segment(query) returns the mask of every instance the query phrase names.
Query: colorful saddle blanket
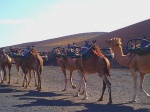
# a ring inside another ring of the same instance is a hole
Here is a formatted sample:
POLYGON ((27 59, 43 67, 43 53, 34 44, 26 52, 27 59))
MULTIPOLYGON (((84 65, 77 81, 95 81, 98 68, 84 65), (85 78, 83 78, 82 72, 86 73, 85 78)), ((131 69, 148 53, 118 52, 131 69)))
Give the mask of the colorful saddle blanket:
POLYGON ((30 56, 31 52, 29 52, 24 55, 22 55, 15 53, 12 54, 12 58, 18 57, 19 58, 22 60, 26 59, 30 56))
POLYGON ((68 49, 67 52, 67 57, 74 58, 80 58, 87 59, 91 56, 92 50, 91 50, 93 46, 93 45, 86 44, 82 47, 73 47, 68 49), (79 51, 78 52, 78 50, 79 50, 79 51))

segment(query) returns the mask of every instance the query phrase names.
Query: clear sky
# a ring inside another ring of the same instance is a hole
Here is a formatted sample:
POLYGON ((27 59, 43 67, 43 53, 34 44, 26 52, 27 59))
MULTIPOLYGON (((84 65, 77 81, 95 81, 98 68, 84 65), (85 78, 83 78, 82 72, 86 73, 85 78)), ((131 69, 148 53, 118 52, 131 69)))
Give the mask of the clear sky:
POLYGON ((18 44, 29 42, 38 41, 64 36, 72 34, 82 33, 89 32, 108 32, 116 30, 121 28, 150 18, 150 5, 149 0, 0 0, 0 47, 3 47, 18 44))

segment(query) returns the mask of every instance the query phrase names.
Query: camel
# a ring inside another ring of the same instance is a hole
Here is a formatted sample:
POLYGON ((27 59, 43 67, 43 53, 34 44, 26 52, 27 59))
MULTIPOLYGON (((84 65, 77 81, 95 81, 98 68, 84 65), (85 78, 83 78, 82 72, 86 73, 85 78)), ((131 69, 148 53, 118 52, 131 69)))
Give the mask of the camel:
POLYGON ((1 77, 2 75, 2 70, 4 73, 4 77, 0 78, 2 79, 1 82, 2 84, 6 79, 7 81, 6 74, 6 69, 8 66, 9 76, 8 84, 10 84, 10 80, 11 72, 10 74, 11 68, 12 60, 6 53, 3 47, 2 49, 1 47, 0 52, 0 67, 1 71, 0 69, 1 73, 1 77))
POLYGON ((82 56, 80 59, 78 56, 76 63, 76 67, 77 65, 78 72, 80 76, 79 87, 78 87, 76 96, 80 96, 79 95, 81 84, 82 81, 83 85, 84 97, 84 99, 88 99, 88 97, 86 87, 86 81, 87 83, 86 76, 87 74, 91 74, 91 75, 95 73, 98 73, 101 78, 102 78, 103 82, 102 94, 99 100, 97 101, 101 101, 103 100, 103 96, 107 85, 108 89, 109 95, 109 99, 108 104, 110 104, 112 103, 111 90, 111 84, 108 78, 110 75, 110 63, 108 59, 104 56, 100 50, 100 49, 97 44, 96 46, 96 40, 95 42, 94 40, 92 45, 87 44, 89 43, 87 41, 85 45, 80 51, 80 55, 82 55, 82 56))
POLYGON ((40 55, 44 62, 48 60, 48 52, 44 51, 42 52, 38 52, 39 56, 40 55))
POLYGON ((36 73, 38 77, 38 84, 36 89, 39 91, 41 91, 41 75, 43 68, 43 60, 40 56, 35 49, 36 48, 32 48, 31 51, 27 52, 29 53, 28 56, 30 56, 22 60, 21 65, 21 69, 22 67, 23 72, 25 75, 24 74, 24 79, 23 84, 26 84, 26 89, 28 86, 27 81, 28 83, 27 79, 28 81, 26 74, 27 76, 27 74, 30 70, 34 70, 36 73))
POLYGON ((39 91, 41 91, 41 75, 43 67, 43 60, 39 54, 32 45, 32 48, 29 47, 27 48, 28 52, 24 51, 27 53, 26 56, 22 56, 17 54, 12 53, 12 56, 15 55, 14 57, 22 58, 21 65, 20 63, 23 72, 24 74, 23 86, 25 86, 27 88, 30 81, 28 83, 27 75, 28 71, 30 75, 31 70, 35 71, 38 77, 38 81, 37 88, 35 88, 39 91))
POLYGON ((73 89, 77 88, 75 87, 77 86, 73 83, 72 79, 73 71, 78 69, 76 68, 75 63, 75 59, 71 58, 69 58, 63 54, 66 52, 64 50, 66 49, 58 47, 56 48, 53 49, 53 54, 57 55, 56 58, 57 64, 60 66, 62 71, 64 75, 65 87, 62 91, 66 91, 67 89, 67 79, 66 70, 69 70, 70 74, 70 81, 73 89))
MULTIPOLYGON (((16 67, 17 71, 18 77, 16 84, 20 83, 19 82, 20 76, 20 70, 22 59, 20 55, 21 55, 21 49, 17 48, 12 48, 11 46, 10 51, 10 53, 9 53, 11 57, 13 57, 16 67), (14 56, 15 53, 16 56, 14 56)), ((35 86, 37 86, 36 76, 36 72, 33 70, 35 81, 35 86)), ((29 86, 31 78, 31 70, 29 70, 29 77, 28 86, 29 86)), ((22 84, 23 88, 25 84, 22 84)), ((22 76, 23 78, 23 74, 22 72, 22 76)))
POLYGON ((123 54, 121 38, 113 38, 109 40, 108 39, 108 43, 109 45, 112 49, 114 53, 114 58, 120 65, 127 66, 130 68, 133 78, 134 82, 134 93, 133 98, 129 101, 132 102, 136 102, 137 90, 137 73, 135 72, 139 72, 140 76, 140 82, 139 89, 146 94, 146 96, 150 97, 150 96, 143 88, 143 83, 144 77, 146 73, 150 73, 150 53, 145 54, 143 55, 139 55, 135 53, 130 53, 126 55, 123 54))

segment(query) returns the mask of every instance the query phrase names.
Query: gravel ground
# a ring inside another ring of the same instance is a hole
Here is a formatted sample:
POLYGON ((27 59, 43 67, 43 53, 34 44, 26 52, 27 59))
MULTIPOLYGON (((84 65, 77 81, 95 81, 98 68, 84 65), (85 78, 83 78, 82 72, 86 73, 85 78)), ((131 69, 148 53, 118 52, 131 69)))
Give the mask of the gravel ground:
MULTIPOLYGON (((87 78, 88 82, 87 83, 87 89, 89 97, 89 99, 87 100, 82 100, 83 98, 83 94, 78 97, 73 97, 76 93, 76 89, 72 89, 70 85, 70 83, 68 83, 68 90, 64 92, 61 91, 64 89, 64 78, 61 70, 60 67, 52 66, 44 66, 44 69, 42 75, 42 90, 43 91, 39 92, 35 90, 34 81, 34 77, 32 77, 31 83, 29 88, 25 89, 26 88, 21 87, 22 83, 22 78, 19 83, 20 84, 15 84, 17 75, 15 67, 13 66, 12 68, 11 83, 9 86, 6 81, 4 84, 0 84, 0 112, 34 112, 32 111, 41 112, 96 112, 150 112, 150 98, 148 98, 142 93, 138 91, 138 101, 134 103, 128 103, 128 102, 133 95, 133 80, 130 71, 127 69, 111 69, 111 74, 110 81, 112 85, 112 94, 113 104, 109 105, 107 105, 108 99, 108 93, 107 89, 104 96, 104 100, 101 102, 97 102, 97 101, 100 97, 102 89, 102 79, 96 74, 88 75, 87 78)), ((146 91, 150 94, 150 75, 146 75, 144 82, 144 87, 146 91)), ((77 71, 75 71, 73 77, 73 79, 74 83, 78 85, 79 77, 77 71)), ((68 79, 69 81, 69 75, 67 75, 68 79)), ((69 72, 66 73, 69 74, 69 72)))

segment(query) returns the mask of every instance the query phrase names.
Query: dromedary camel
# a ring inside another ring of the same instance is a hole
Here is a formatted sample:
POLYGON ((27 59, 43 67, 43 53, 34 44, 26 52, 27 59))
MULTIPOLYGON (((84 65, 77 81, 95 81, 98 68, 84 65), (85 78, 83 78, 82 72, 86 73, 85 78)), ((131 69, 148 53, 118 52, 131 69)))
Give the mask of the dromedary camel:
POLYGON ((41 91, 41 75, 43 68, 43 60, 40 56, 35 49, 36 48, 32 48, 31 51, 27 52, 29 53, 27 58, 23 60, 22 61, 21 65, 24 75, 25 73, 24 80, 26 84, 26 88, 28 86, 27 84, 28 80, 27 82, 27 75, 26 77, 27 73, 31 70, 34 70, 36 73, 38 77, 38 81, 37 90, 40 91, 41 91))
MULTIPOLYGON (((20 78, 23 77, 23 73, 22 73, 22 76, 20 75, 20 67, 21 67, 21 63, 22 63, 23 57, 21 56, 22 54, 21 54, 21 49, 18 48, 12 48, 12 47, 10 48, 10 53, 9 53, 10 55, 14 59, 15 65, 16 65, 17 73, 18 74, 18 78, 16 84, 18 84, 20 78), (21 77, 20 76, 21 76, 21 77)), ((31 70, 29 70, 29 81, 28 81, 28 86, 30 84, 30 80, 31 80, 31 70)), ((34 78, 35 78, 35 86, 37 86, 37 81, 36 81, 36 72, 33 70, 33 73, 34 73, 34 78)), ((22 86, 24 87, 25 84, 22 84, 22 86)))
MULTIPOLYGON (((1 82, 2 84, 6 79, 7 81, 6 74, 6 69, 8 66, 9 76, 8 84, 10 84, 10 80, 11 72, 10 74, 11 68, 12 60, 6 53, 3 47, 2 49, 1 47, 0 52, 0 69, 2 69, 3 73, 4 71, 4 77, 0 78, 2 79, 1 82)), ((0 70, 0 71, 1 71, 1 70, 0 70)))
POLYGON ((64 91, 68 90, 67 89, 67 79, 66 70, 69 70, 70 74, 70 81, 73 89, 77 88, 75 87, 77 86, 73 83, 72 79, 73 71, 76 70, 77 70, 75 63, 76 60, 72 58, 68 58, 65 54, 64 56, 65 52, 65 49, 63 48, 58 47, 53 49, 53 54, 57 55, 56 58, 57 63, 61 68, 64 75, 65 87, 63 90, 64 91))
MULTIPOLYGON (((25 84, 26 89, 28 86, 28 84, 27 73, 31 71, 31 70, 35 71, 38 77, 38 81, 37 88, 38 91, 41 91, 41 75, 43 67, 43 60, 39 54, 37 52, 33 46, 32 48, 28 48, 28 52, 25 53, 27 53, 26 56, 24 56, 21 62, 21 67, 24 74, 24 77, 23 84, 25 84)), ((23 57, 20 55, 18 55, 18 57, 23 57)))
POLYGON ((132 99, 131 98, 130 102, 134 102, 136 101, 137 91, 137 76, 136 72, 139 72, 140 74, 140 82, 139 89, 143 92, 149 97, 150 96, 143 88, 143 80, 146 73, 150 73, 150 53, 142 55, 139 55, 134 53, 130 53, 126 55, 123 54, 122 45, 121 47, 122 43, 120 38, 113 38, 109 40, 108 39, 108 43, 109 45, 112 49, 114 53, 114 57, 115 59, 120 65, 127 66, 130 68, 133 78, 134 82, 134 95, 132 99))
POLYGON ((86 42, 85 46, 83 48, 80 52, 80 56, 82 53, 82 58, 77 57, 76 67, 77 65, 78 73, 80 74, 79 89, 77 91, 77 96, 79 96, 80 89, 81 85, 80 85, 82 81, 83 85, 84 95, 84 99, 88 99, 88 97, 86 87, 86 82, 87 82, 86 78, 86 74, 91 74, 98 73, 99 75, 103 80, 103 85, 102 94, 99 100, 97 101, 101 101, 103 100, 103 96, 107 85, 108 89, 109 95, 109 100, 108 104, 111 104, 112 103, 111 90, 111 83, 110 83, 108 78, 110 75, 110 63, 108 59, 104 56, 100 50, 100 49, 96 44, 96 40, 95 42, 94 40, 92 45, 90 45, 86 42))

